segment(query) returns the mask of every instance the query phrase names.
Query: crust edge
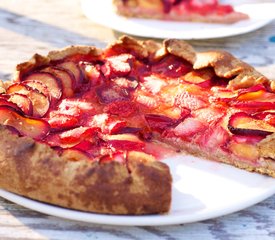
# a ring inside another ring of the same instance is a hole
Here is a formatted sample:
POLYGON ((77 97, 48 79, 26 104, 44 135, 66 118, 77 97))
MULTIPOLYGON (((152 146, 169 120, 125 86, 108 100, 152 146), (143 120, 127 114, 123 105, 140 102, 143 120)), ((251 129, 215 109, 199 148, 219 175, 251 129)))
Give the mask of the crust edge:
POLYGON ((113 214, 143 214, 164 213, 169 210, 171 202, 171 184, 172 180, 168 166, 163 163, 156 161, 150 161, 150 159, 136 153, 131 153, 128 162, 131 174, 125 165, 115 162, 100 164, 98 162, 78 161, 66 161, 47 145, 38 143, 27 137, 19 137, 11 133, 4 127, 0 126, 0 130, 1 134, 0 139, 0 185, 3 189, 37 200, 68 208, 98 213, 113 214))

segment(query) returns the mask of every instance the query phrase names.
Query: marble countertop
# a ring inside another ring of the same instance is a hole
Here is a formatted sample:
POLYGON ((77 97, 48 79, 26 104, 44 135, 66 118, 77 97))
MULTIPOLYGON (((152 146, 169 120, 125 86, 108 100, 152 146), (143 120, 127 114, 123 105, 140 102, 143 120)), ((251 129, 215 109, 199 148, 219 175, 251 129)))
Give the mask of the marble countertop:
MULTIPOLYGON (((197 223, 168 226, 130 227, 113 226, 76 222, 46 215, 27 209, 4 199, 0 197, 0 239, 113 239, 167 239, 171 240, 180 239, 220 239, 227 240, 248 239, 271 240, 275 239, 275 194, 273 196, 258 204, 233 214, 197 223)), ((0 79, 10 79, 16 64, 30 58, 36 52, 44 55, 50 50, 59 48, 74 44, 93 45, 103 47, 123 34, 93 23, 82 14, 79 1, 75 0, 0 0, 0 79)), ((275 79, 275 20, 268 25, 256 31, 243 35, 221 39, 189 41, 197 50, 224 49, 252 65, 258 70, 271 79, 275 79)))

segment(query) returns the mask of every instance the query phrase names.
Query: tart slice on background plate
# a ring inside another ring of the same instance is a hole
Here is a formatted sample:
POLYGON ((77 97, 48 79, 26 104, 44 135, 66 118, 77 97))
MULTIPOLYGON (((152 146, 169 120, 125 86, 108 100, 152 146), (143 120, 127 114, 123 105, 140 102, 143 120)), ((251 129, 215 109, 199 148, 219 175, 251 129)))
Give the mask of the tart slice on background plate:
POLYGON ((231 5, 220 4, 218 0, 113 0, 113 3, 116 8, 117 13, 122 16, 139 18, 158 19, 162 20, 183 21, 201 22, 216 23, 222 23, 229 24, 250 18, 247 14, 235 11, 231 5))

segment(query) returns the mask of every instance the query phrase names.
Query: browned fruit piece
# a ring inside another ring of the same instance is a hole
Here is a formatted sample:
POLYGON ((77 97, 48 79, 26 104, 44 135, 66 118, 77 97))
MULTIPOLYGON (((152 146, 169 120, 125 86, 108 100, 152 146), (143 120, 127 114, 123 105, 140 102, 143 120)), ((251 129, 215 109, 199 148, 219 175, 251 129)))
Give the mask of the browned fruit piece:
POLYGON ((56 78, 60 79, 60 80, 62 84, 62 89, 64 97, 71 97, 74 95, 74 91, 76 83, 76 81, 73 74, 64 69, 56 67, 48 67, 40 71, 47 72, 53 74, 56 78))
POLYGON ((17 112, 16 111, 16 110, 10 107, 6 106, 0 106, 0 124, 10 126, 14 128, 18 131, 24 136, 28 136, 35 139, 41 139, 47 135, 50 129, 49 125, 46 121, 39 119, 28 118, 24 117, 17 112))
POLYGON ((57 100, 61 98, 62 94, 62 85, 61 81, 52 74, 51 73, 41 72, 36 72, 29 75, 25 78, 24 77, 23 81, 33 80, 41 82, 47 86, 50 91, 51 98, 57 100))
POLYGON ((33 108, 33 116, 36 117, 42 117, 48 112, 50 104, 49 98, 43 94, 39 92, 35 89, 33 89, 23 83, 17 83, 12 85, 7 89, 7 93, 9 94, 13 93, 17 93, 25 95, 31 100, 33 108))

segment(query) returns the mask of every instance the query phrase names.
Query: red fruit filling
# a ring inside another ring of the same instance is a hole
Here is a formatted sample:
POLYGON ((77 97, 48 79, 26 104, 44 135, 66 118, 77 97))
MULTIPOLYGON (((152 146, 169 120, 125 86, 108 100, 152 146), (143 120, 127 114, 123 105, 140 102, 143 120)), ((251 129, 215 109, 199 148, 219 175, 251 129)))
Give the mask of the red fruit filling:
MULTIPOLYGON (((261 84, 240 90, 234 90, 225 87, 229 80, 218 78, 210 67, 200 70, 194 70, 189 63, 173 55, 168 55, 159 59, 152 57, 146 58, 137 52, 125 53, 129 50, 120 45, 111 49, 107 49, 102 56, 94 57, 83 55, 78 55, 34 69, 29 73, 21 74, 19 82, 10 86, 5 93, 0 95, 0 124, 6 125, 19 135, 28 136, 57 148, 61 156, 72 161, 81 160, 96 160, 103 164, 113 160, 122 163, 127 163, 127 151, 135 151, 144 152, 159 158, 170 151, 161 151, 155 141, 156 136, 164 138, 171 138, 198 145, 202 150, 209 151, 218 149, 250 161, 256 161, 255 148, 256 144, 266 136, 275 133, 275 93, 261 84)), ((186 6, 200 8, 199 1, 187 1, 186 6)), ((180 1, 174 0, 167 1, 166 3, 178 8, 180 1)), ((209 6, 215 4, 215 0, 209 6)))

